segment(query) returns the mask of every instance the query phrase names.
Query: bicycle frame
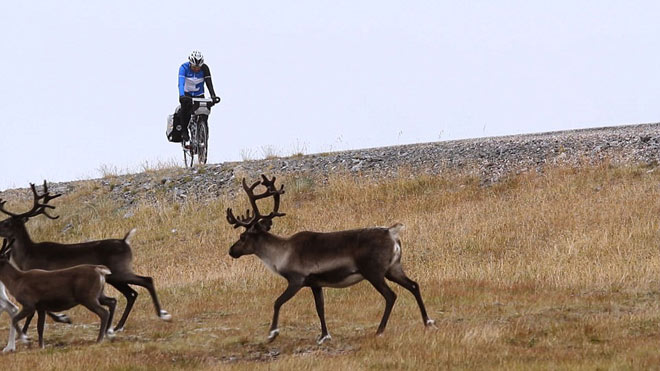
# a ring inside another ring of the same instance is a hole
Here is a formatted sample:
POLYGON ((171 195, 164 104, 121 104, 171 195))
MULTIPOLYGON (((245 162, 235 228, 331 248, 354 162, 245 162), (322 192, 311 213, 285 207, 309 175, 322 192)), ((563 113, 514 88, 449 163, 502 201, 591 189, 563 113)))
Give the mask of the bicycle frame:
POLYGON ((193 105, 193 111, 189 121, 188 128, 190 135, 190 142, 187 146, 183 141, 182 146, 184 154, 184 161, 186 165, 192 167, 194 162, 194 156, 197 155, 199 164, 205 164, 207 159, 208 131, 208 117, 210 113, 210 109, 216 102, 211 98, 191 98, 193 105))

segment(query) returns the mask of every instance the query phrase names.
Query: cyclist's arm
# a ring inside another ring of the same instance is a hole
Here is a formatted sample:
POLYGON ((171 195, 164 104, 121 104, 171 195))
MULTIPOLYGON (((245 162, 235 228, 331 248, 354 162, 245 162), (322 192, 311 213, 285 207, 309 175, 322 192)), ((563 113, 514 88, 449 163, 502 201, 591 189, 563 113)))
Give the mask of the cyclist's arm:
POLYGON ((204 73, 204 79, 207 86, 211 95, 211 97, 216 97, 216 94, 214 90, 211 76, 209 66, 205 64, 201 66, 204 73))
POLYGON ((180 97, 185 95, 184 91, 185 81, 185 70, 184 65, 181 65, 180 69, 179 67, 178 83, 179 95, 180 97))

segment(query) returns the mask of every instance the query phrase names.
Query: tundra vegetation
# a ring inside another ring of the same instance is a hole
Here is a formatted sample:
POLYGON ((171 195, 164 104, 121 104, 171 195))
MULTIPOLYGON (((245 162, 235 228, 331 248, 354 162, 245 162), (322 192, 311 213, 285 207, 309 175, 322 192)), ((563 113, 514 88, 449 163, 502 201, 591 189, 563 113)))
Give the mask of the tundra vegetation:
MULTIPOLYGON (((660 200, 660 170, 642 166, 613 166, 605 163, 594 166, 544 168, 544 173, 521 173, 484 188, 478 178, 457 173, 432 177, 401 172, 399 177, 374 180, 337 174, 324 181, 308 174, 272 174, 288 188, 279 210, 287 214, 273 225, 272 231, 283 237, 305 229, 325 232, 401 222, 407 227, 401 232, 403 269, 422 286, 425 307, 438 329, 427 329, 419 324, 419 308, 412 294, 395 284, 391 288, 399 295, 383 336, 375 336, 385 300, 366 282, 342 289, 325 288, 325 313, 333 338, 318 346, 314 340, 320 328, 311 291, 305 289, 285 304, 279 320, 281 335, 272 344, 266 341, 275 298, 286 288, 287 281, 269 271, 254 255, 232 260, 227 251, 240 234, 226 223, 226 208, 249 209, 239 182, 243 174, 236 174, 236 195, 207 202, 173 203, 167 199, 128 206, 112 201, 107 190, 92 180, 56 200, 59 219, 35 218, 26 224, 34 241, 74 242, 111 238, 138 227, 132 244, 135 270, 154 277, 159 287, 159 296, 173 315, 173 322, 153 321, 153 306, 148 300, 136 301, 130 328, 99 345, 90 341, 98 330, 98 319, 82 307, 68 311, 74 325, 48 323, 48 350, 37 349, 31 329, 32 347, 17 343, 18 352, 0 355, 0 364, 17 369, 284 369, 549 369, 650 369, 660 364, 660 200)), ((9 335, 8 321, 0 319, 0 340, 9 335)), ((105 294, 118 298, 120 307, 125 299, 107 285, 105 294)), ((11 200, 13 206, 29 208, 30 201, 11 200)))

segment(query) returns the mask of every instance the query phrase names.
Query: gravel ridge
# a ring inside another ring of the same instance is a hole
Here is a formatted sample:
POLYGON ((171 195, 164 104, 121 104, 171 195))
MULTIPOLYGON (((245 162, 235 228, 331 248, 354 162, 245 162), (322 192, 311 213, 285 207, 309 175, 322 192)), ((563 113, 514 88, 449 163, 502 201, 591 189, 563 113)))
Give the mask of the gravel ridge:
MULTIPOLYGON (((191 169, 176 168, 113 176, 89 180, 55 183, 49 183, 50 193, 68 193, 84 185, 111 192, 111 197, 127 205, 135 204, 142 200, 171 199, 174 203, 191 199, 206 200, 237 191, 237 181, 244 177, 258 180, 259 174, 315 176, 325 180, 330 174, 345 173, 372 178, 387 177, 403 174, 421 174, 436 175, 451 172, 458 172, 479 176, 484 187, 497 182, 508 175, 533 170, 542 171, 545 166, 558 164, 577 165, 586 162, 594 163, 607 159, 615 164, 643 164, 655 169, 660 161, 660 123, 652 123, 583 129, 412 144, 275 158, 197 166, 191 169)), ((7 200, 15 198, 32 198, 31 192, 21 188, 0 192, 0 198, 7 200)))

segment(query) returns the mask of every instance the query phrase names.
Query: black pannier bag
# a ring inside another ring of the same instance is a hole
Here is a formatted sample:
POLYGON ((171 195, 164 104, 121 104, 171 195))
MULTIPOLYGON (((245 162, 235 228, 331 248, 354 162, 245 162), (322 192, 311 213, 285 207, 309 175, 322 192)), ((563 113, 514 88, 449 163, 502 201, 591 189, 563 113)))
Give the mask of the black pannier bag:
POLYGON ((174 114, 170 114, 167 119, 166 136, 169 142, 182 142, 181 131, 176 129, 178 125, 178 112, 181 106, 178 106, 174 114))

